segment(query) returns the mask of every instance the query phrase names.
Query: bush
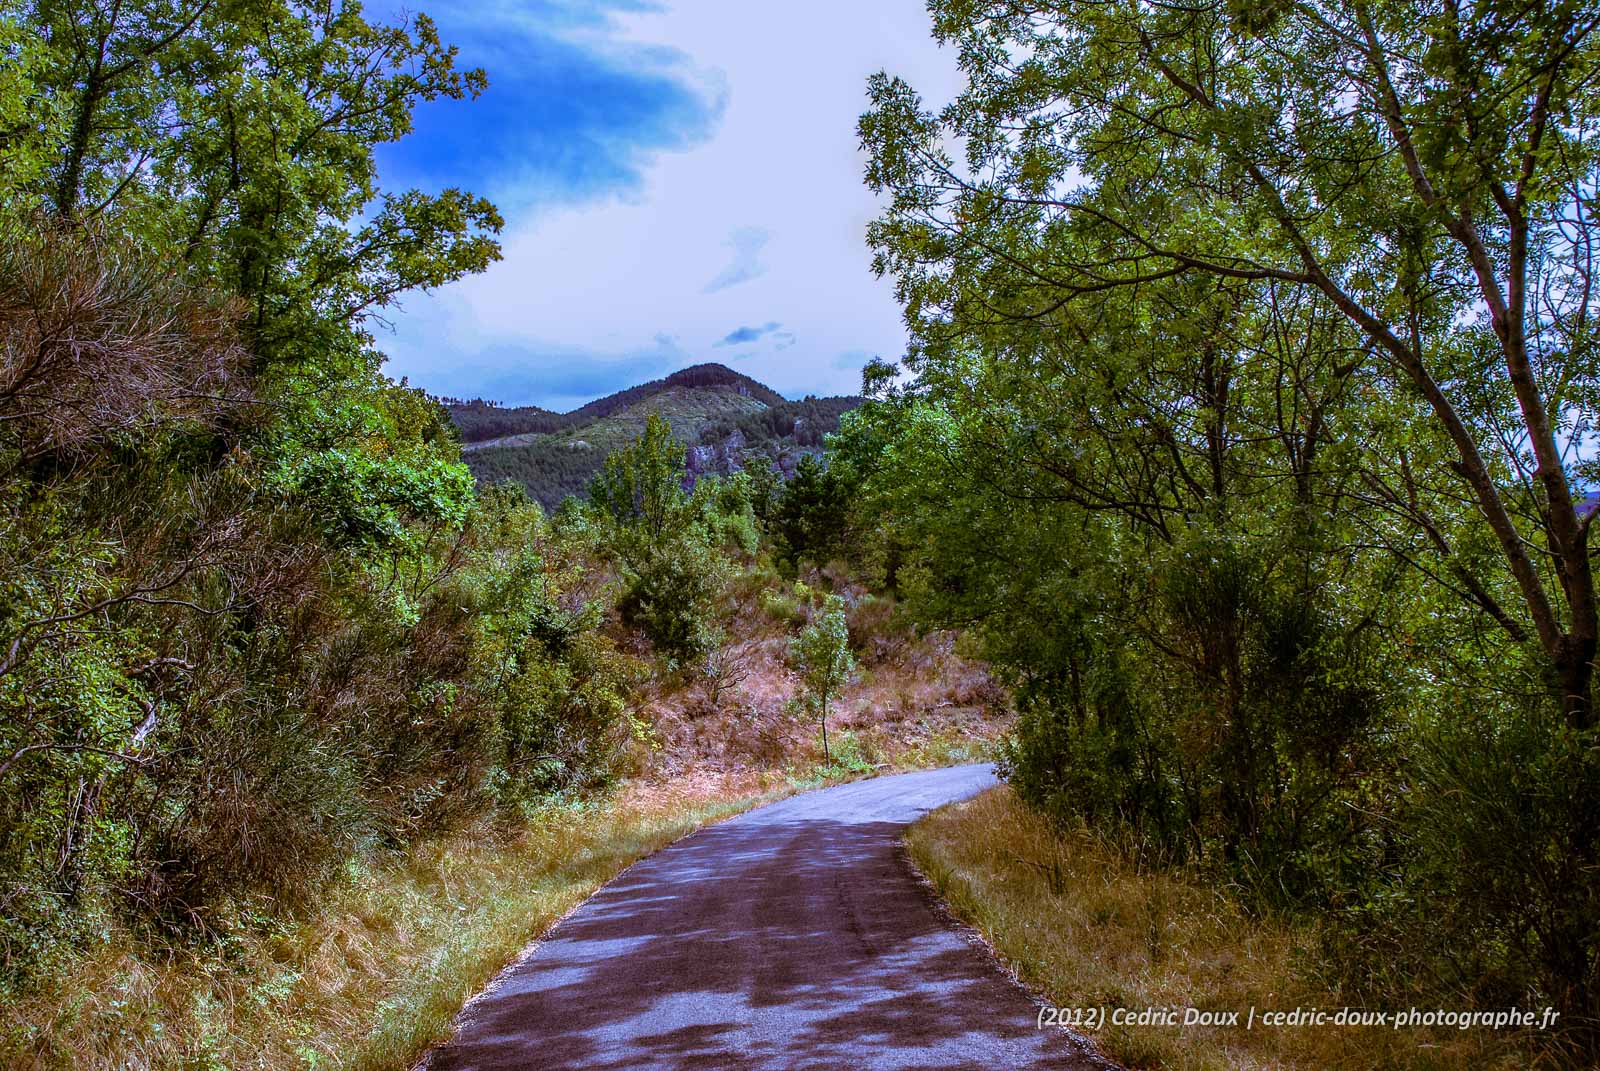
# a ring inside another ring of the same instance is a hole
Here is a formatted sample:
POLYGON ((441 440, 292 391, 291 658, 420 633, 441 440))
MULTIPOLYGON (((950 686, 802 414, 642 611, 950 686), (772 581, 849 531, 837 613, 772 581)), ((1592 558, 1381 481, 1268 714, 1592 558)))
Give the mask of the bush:
POLYGON ((832 742, 831 752, 826 765, 818 769, 818 773, 827 778, 840 778, 869 773, 875 768, 868 748, 854 731, 845 731, 838 734, 832 742))
POLYGON ((700 660, 716 644, 717 634, 715 615, 716 600, 727 581, 729 568, 726 560, 691 534, 673 539, 645 551, 626 571, 626 587, 618 607, 625 621, 641 629, 659 651, 681 666, 700 660))
POLYGON ((1479 1007, 1553 1005, 1564 1010, 1567 1029, 1592 1036, 1600 1019, 1600 882, 1594 878, 1600 858, 1600 739, 1571 729, 1549 710, 1535 704, 1521 708, 1461 710, 1436 729, 1425 731, 1415 745, 1415 783, 1406 798, 1395 801, 1394 818, 1374 856, 1370 882, 1353 889, 1325 933, 1325 948, 1340 977, 1358 991, 1420 998, 1438 990, 1458 994, 1479 1007))
MULTIPOLYGON (((627 723, 622 706, 632 667, 597 631, 603 617, 576 563, 583 545, 557 537, 522 494, 462 489, 448 442, 433 453, 430 410, 414 393, 378 383, 358 394, 375 408, 289 434, 283 426, 254 452, 212 450, 223 420, 187 410, 99 409, 121 428, 108 437, 86 424, 33 429, 24 421, 0 421, 0 455, 15 463, 25 435, 57 459, 10 467, 0 491, 0 867, 7 875, 0 926, 0 991, 23 987, 75 945, 96 940, 119 915, 188 940, 306 902, 363 853, 446 832, 497 805, 519 814, 541 795, 584 790, 606 782, 627 723), (360 481, 292 462, 297 437, 315 430, 324 445, 306 456, 350 460, 360 481), (340 512, 367 504, 369 485, 390 487, 373 514, 340 512)), ((109 315, 94 322, 120 332, 130 325, 109 315)))

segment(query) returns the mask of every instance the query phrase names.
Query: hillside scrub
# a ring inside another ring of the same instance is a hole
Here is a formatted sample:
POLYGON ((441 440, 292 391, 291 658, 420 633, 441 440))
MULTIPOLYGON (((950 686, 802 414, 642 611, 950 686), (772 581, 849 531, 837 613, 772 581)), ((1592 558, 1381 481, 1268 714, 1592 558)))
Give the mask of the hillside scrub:
POLYGON ((791 788, 787 781, 751 778, 639 791, 587 805, 547 804, 514 826, 485 821, 409 848, 352 861, 341 881, 316 902, 269 923, 220 930, 211 941, 170 947, 155 936, 114 924, 102 940, 65 960, 59 973, 12 1002, 14 1014, 0 1032, 0 1061, 14 1068, 112 1069, 136 1066, 183 1068, 340 1068, 393 1071, 409 1067, 427 1046, 445 1038, 462 1003, 563 914, 632 862, 708 821, 720 819, 791 788))
POLYGON ((241 305, 178 276, 131 239, 27 218, 0 258, 1 424, 5 453, 0 751, 0 994, 16 1013, 0 1035, 0 1056, 10 1067, 402 1066, 444 1031, 460 1002, 551 920, 635 857, 761 793, 805 787, 899 762, 936 764, 981 754, 1005 708, 979 666, 963 663, 955 680, 837 567, 802 590, 774 570, 745 476, 705 480, 687 493, 682 449, 663 422, 617 455, 592 497, 550 518, 515 487, 474 490, 437 405, 360 364, 346 371, 332 408, 281 401, 271 373, 253 369, 241 305), (876 700, 857 695, 842 762, 831 763, 790 709, 798 687, 769 662, 734 663, 794 627, 761 607, 780 598, 802 622, 832 587, 860 608, 854 641, 877 651, 880 690, 908 673, 904 700, 879 732, 876 700), (746 758, 677 788, 666 779, 694 770, 701 755, 664 712, 690 705, 746 758), (979 699, 947 714, 955 694, 979 699), (773 701, 759 726, 756 695, 773 701))

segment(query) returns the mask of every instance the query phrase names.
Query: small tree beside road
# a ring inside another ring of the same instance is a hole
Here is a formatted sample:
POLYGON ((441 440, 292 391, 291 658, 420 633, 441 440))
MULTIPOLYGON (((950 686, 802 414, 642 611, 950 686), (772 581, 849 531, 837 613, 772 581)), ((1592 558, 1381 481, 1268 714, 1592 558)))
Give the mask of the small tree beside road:
POLYGON ((843 599, 835 595, 827 598, 822 608, 791 643, 791 659, 802 680, 805 703, 818 717, 821 724, 826 762, 832 763, 827 731, 827 716, 831 702, 850 679, 855 669, 855 661, 848 644, 848 633, 843 599))

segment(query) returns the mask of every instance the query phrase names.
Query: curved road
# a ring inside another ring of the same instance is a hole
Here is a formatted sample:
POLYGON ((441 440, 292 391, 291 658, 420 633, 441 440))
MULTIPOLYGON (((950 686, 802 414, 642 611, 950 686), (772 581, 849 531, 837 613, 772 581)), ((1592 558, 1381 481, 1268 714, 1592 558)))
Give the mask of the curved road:
POLYGON ((530 956, 507 970, 486 993, 468 1005, 455 1037, 431 1055, 430 1071, 508 1071, 512 1069, 909 1069, 1110 1068, 1062 1031, 1036 1029, 1036 1006, 981 951, 941 919, 904 861, 898 839, 905 826, 935 806, 970 796, 996 783, 989 765, 975 765, 872 779, 791 797, 700 831, 632 866, 553 929, 530 956))

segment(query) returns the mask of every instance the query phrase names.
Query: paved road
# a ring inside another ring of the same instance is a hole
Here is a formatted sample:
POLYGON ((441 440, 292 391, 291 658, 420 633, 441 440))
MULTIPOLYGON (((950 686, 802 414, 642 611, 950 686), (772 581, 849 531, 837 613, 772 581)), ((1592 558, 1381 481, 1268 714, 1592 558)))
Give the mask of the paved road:
POLYGON ((879 778, 792 797, 700 831, 631 867, 556 927, 536 949, 468 1007, 457 1035, 431 1056, 430 1071, 782 1068, 924 1069, 1109 1068, 1083 1052, 1069 1035, 1035 1029, 1036 1006, 977 948, 941 919, 903 860, 898 838, 906 825, 933 807, 973 795, 995 783, 989 766, 976 765, 879 778))

